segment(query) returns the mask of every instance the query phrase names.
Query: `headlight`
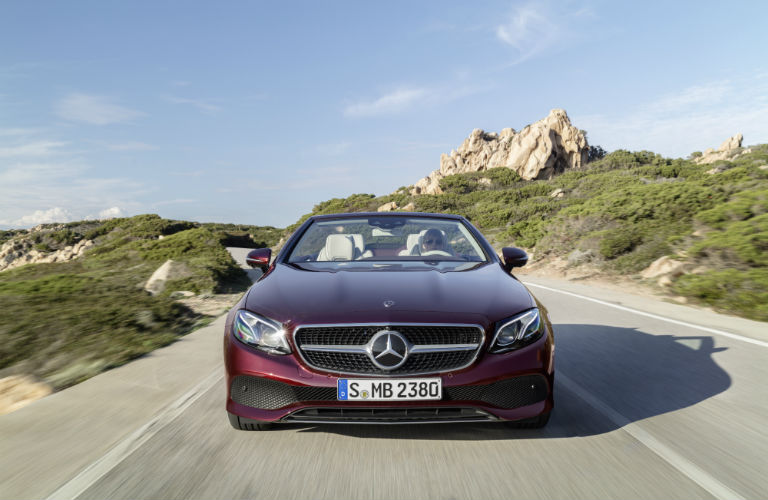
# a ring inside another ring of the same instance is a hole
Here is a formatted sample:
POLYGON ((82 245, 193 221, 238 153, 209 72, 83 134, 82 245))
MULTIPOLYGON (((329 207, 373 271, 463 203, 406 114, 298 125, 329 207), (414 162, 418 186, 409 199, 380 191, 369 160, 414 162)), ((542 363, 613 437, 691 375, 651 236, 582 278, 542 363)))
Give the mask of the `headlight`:
POLYGON ((492 353, 498 353, 512 350, 520 348, 533 342, 541 336, 542 332, 542 328, 538 309, 534 308, 518 315, 508 320, 502 321, 497 329, 493 342, 489 351, 492 353))
POLYGON ((254 346, 271 354, 287 354, 291 352, 286 336, 285 332, 280 324, 276 322, 244 310, 239 310, 236 315, 233 327, 233 331, 236 338, 245 343, 254 346))

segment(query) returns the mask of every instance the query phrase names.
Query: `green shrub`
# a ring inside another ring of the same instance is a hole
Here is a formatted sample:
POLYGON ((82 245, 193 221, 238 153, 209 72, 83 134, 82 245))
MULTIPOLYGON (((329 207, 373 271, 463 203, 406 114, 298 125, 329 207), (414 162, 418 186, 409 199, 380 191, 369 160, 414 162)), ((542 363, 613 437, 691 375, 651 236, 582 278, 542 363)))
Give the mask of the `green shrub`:
POLYGON ((768 270, 764 267, 745 271, 734 269, 715 270, 702 274, 687 274, 679 277, 673 284, 673 290, 680 295, 691 297, 723 311, 740 314, 759 321, 768 321, 768 270))
POLYGON ((53 250, 48 244, 44 242, 40 242, 40 243, 35 244, 34 248, 39 251, 44 253, 48 253, 52 251, 53 250))
POLYGON ((599 232, 600 238, 599 249, 600 255, 607 259, 612 259, 617 257, 632 250, 636 245, 642 241, 641 236, 635 232, 632 228, 624 226, 613 230, 606 230, 599 232))

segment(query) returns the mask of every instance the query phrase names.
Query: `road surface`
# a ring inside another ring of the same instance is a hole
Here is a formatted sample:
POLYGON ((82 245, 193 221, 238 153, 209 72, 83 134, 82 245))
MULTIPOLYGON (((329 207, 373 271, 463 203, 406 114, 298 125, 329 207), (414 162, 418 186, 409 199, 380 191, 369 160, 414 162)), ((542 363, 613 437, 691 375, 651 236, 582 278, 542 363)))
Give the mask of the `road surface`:
MULTIPOLYGON (((513 430, 497 424, 454 424, 394 426, 286 425, 267 432, 240 432, 230 428, 224 408, 225 391, 221 355, 222 318, 170 346, 0 418, 0 498, 142 499, 147 498, 320 498, 324 499, 497 498, 766 498, 768 486, 768 325, 615 291, 553 280, 522 278, 549 310, 556 332, 556 407, 549 425, 543 430, 513 430)), ((232 251, 242 261, 245 251, 232 251)))

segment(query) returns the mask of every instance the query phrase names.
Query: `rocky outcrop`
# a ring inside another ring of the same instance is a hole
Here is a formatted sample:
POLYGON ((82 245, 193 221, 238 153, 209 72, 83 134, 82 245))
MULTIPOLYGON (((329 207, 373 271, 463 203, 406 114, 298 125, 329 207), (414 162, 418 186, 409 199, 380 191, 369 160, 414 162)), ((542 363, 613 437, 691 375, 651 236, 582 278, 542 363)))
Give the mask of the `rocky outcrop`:
POLYGON ((44 263, 63 262, 75 259, 81 257, 86 250, 95 244, 92 240, 82 240, 71 246, 67 246, 59 250, 48 252, 41 251, 35 248, 34 243, 28 239, 14 239, 3 244, 0 248, 0 271, 2 271, 28 264, 37 263, 44 263))
POLYGON ((52 393, 52 388, 47 384, 37 381, 29 376, 19 375, 15 375, 0 379, 0 415, 10 413, 52 393))
POLYGON ((393 200, 393 202, 386 203, 378 207, 377 211, 380 212, 387 212, 395 210, 398 208, 397 204, 393 200))
POLYGON ((152 295, 156 295, 164 291, 167 281, 187 277, 193 275, 184 263, 175 261, 169 259, 156 269, 144 286, 144 289, 152 295))
POLYGON ((641 272, 641 276, 646 279, 651 278, 655 278, 664 275, 670 275, 676 276, 683 274, 683 270, 685 266, 684 262, 674 259, 669 256, 663 256, 652 263, 644 270, 641 272))
POLYGON ((476 128, 457 150, 441 155, 440 168, 416 183, 411 190, 411 194, 440 194, 439 180, 446 176, 461 173, 481 171, 496 167, 506 167, 515 170, 524 180, 549 178, 567 169, 580 168, 587 163, 588 145, 584 133, 571 124, 566 112, 561 109, 553 109, 547 117, 517 132, 511 128, 504 129, 499 133, 488 133, 476 128))
MULTIPOLYGON (((742 149, 743 136, 740 132, 724 141, 717 150, 710 148, 704 151, 702 155, 693 159, 694 162, 698 164, 710 164, 719 161, 727 161, 732 160, 741 155, 752 151, 748 149, 742 149)), ((717 172, 708 172, 711 173, 719 173, 717 172)))
POLYGON ((640 273, 641 277, 647 279, 657 278, 657 284, 662 287, 668 287, 673 283, 672 279, 684 274, 687 266, 686 262, 675 259, 669 256, 663 256, 653 262, 645 269, 640 273))

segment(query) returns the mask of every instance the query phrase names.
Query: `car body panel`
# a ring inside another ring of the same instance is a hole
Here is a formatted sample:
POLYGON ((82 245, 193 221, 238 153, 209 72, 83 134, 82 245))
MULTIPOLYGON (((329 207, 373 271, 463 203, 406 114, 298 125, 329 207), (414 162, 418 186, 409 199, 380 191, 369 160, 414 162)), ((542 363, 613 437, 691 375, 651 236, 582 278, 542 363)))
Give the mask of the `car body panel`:
POLYGON ((499 280, 499 266, 494 263, 486 263, 471 271, 458 272, 420 271, 359 271, 313 272, 297 269, 287 264, 280 264, 249 293, 246 308, 263 314, 277 321, 295 324, 351 322, 366 318, 365 322, 413 320, 415 315, 407 312, 418 312, 419 322, 450 322, 456 319, 441 319, 445 313, 451 316, 466 315, 473 320, 463 322, 496 321, 536 305, 527 290, 515 279, 508 275, 499 280), (383 305, 386 300, 395 301, 389 308, 383 305), (343 303, 343 312, 337 311, 343 303))
MULTIPOLYGON (((288 240, 264 274, 230 312, 226 321, 224 343, 227 391, 227 412, 244 418, 259 421, 279 421, 304 408, 383 408, 467 406, 485 411, 495 419, 512 420, 526 419, 547 413, 553 408, 554 354, 554 336, 546 310, 515 277, 505 271, 502 262, 482 235, 471 224, 465 223, 486 252, 488 261, 468 271, 441 272, 436 270, 401 271, 308 271, 286 262, 292 248, 314 220, 336 217, 387 217, 381 213, 365 214, 356 213, 313 217, 306 221, 288 240), (542 375, 548 385, 546 399, 529 405, 510 409, 495 407, 481 401, 404 401, 399 402, 333 401, 299 401, 281 408, 267 410, 243 405, 233 401, 230 390, 235 377, 246 375, 265 378, 298 387, 335 388, 339 378, 386 378, 379 375, 347 375, 319 370, 307 365, 297 351, 293 336, 294 329, 303 325, 359 323, 394 325, 407 323, 474 324, 484 328, 485 340, 474 363, 462 369, 433 375, 423 374, 414 377, 441 377, 443 388, 484 385, 526 375, 542 375), (288 355, 269 354, 235 339, 232 328, 236 311, 244 309, 282 323, 292 350, 288 355), (539 307, 544 334, 533 343, 517 350, 498 354, 487 352, 501 321, 533 307, 539 307), (395 302, 387 307, 385 301, 395 302)), ((439 214, 396 214, 391 215, 411 217, 429 216, 464 221, 462 217, 439 214)))

